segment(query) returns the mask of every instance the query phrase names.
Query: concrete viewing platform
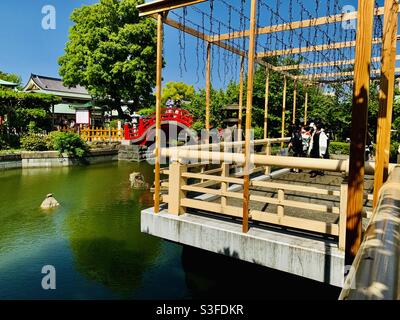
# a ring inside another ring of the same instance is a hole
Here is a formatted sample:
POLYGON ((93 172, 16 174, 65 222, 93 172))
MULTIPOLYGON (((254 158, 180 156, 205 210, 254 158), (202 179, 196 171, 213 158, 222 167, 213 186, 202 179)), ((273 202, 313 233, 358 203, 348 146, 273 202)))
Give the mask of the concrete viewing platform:
MULTIPOLYGON (((344 279, 344 251, 339 248, 337 237, 288 227, 276 226, 266 223, 252 222, 248 233, 242 233, 241 219, 207 212, 207 204, 203 210, 193 209, 186 209, 184 214, 178 215, 169 213, 167 204, 159 214, 154 214, 153 208, 142 211, 141 216, 141 231, 160 238, 209 251, 299 276, 342 288, 344 279)), ((269 181, 278 185, 287 184, 298 187, 286 192, 285 199, 289 201, 300 201, 305 204, 301 207, 286 207, 285 216, 330 223, 338 223, 339 215, 333 212, 327 212, 315 211, 313 205, 322 205, 328 207, 340 207, 340 198, 336 195, 340 190, 342 179, 341 174, 329 172, 322 176, 311 178, 308 171, 301 173, 290 173, 287 168, 274 173, 269 176, 259 175, 253 176, 251 181, 269 181), (300 186, 327 189, 326 194, 305 195, 300 186)), ((277 199, 278 195, 275 189, 265 188, 251 188, 250 194, 266 200, 266 203, 254 202, 250 203, 250 209, 260 212, 277 212, 277 204, 268 204, 267 199, 277 199)), ((221 197, 210 194, 201 194, 193 192, 189 192, 186 197, 215 205, 221 201, 221 197)), ((367 213, 372 210, 369 195, 372 191, 373 185, 372 177, 366 177, 365 183, 366 199, 364 205, 367 213)), ((229 198, 227 202, 228 208, 242 208, 242 199, 229 198)), ((228 190, 240 192, 242 185, 231 185, 228 190)), ((363 222, 365 228, 368 224, 368 219, 364 217, 363 222)))
POLYGON ((279 229, 252 227, 248 233, 242 233, 242 225, 231 219, 217 219, 201 215, 186 214, 179 216, 169 214, 165 210, 155 215, 153 209, 146 209, 141 212, 141 231, 148 234, 167 240, 221 254, 245 261, 296 275, 342 288, 344 277, 344 252, 338 249, 337 244, 330 239, 303 234, 295 234, 279 229))

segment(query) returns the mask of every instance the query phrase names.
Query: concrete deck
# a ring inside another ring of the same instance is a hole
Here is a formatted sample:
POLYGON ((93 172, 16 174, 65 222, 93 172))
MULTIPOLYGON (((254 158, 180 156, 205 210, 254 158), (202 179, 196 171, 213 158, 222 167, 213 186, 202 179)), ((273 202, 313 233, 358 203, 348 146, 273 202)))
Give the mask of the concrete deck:
MULTIPOLYGON (((168 240, 228 256, 267 267, 339 287, 343 287, 344 263, 344 253, 338 249, 337 240, 312 234, 259 224, 252 224, 250 231, 246 234, 242 233, 242 227, 240 222, 233 219, 191 210, 187 214, 180 216, 171 215, 165 210, 155 216, 153 209, 142 210, 141 219, 141 228, 142 232, 168 240)), ((285 199, 304 202, 304 209, 285 207, 285 215, 337 224, 339 218, 338 214, 310 211, 307 207, 307 203, 321 204, 339 207, 338 196, 315 195, 298 192, 285 192, 285 199)), ((252 177, 258 180, 269 180, 273 182, 318 187, 331 190, 340 190, 340 185, 342 178, 340 174, 330 173, 312 179, 308 172, 296 174, 284 169, 268 177, 264 176, 252 177)), ((276 206, 261 203, 251 202, 251 209, 272 213, 277 211, 276 206)), ((253 188, 251 194, 268 197, 277 197, 276 190, 261 189, 253 188)), ((221 198, 210 195, 188 194, 187 197, 210 202, 219 202, 221 198)), ((366 177, 365 188, 366 194, 372 193, 373 185, 372 177, 366 177)), ((242 199, 228 199, 228 206, 242 207, 242 199)), ((240 191, 243 186, 233 185, 228 188, 232 191, 240 191)), ((366 201, 365 206, 368 211, 371 207, 371 203, 366 201)), ((363 224, 366 228, 369 219, 364 219, 363 224)))
POLYGON ((156 215, 151 208, 141 212, 141 231, 154 236, 182 244, 221 254, 242 260, 332 285, 342 288, 344 269, 344 253, 338 250, 337 245, 329 239, 313 237, 306 234, 292 234, 281 230, 265 229, 258 227, 252 227, 247 234, 242 234, 241 225, 231 220, 222 220, 203 216, 188 214, 180 216, 173 216, 164 211, 156 215))

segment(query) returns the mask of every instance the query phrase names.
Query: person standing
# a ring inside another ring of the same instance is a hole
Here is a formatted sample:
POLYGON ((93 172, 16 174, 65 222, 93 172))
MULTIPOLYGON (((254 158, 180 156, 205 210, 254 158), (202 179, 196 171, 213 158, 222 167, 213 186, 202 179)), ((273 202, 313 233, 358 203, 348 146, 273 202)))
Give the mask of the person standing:
MULTIPOLYGON (((311 158, 322 159, 326 159, 326 158, 328 154, 328 138, 322 127, 321 123, 316 125, 316 130, 312 136, 310 145, 309 154, 311 158)), ((312 178, 314 178, 319 175, 323 176, 324 175, 323 171, 318 170, 314 170, 310 172, 312 178)))
MULTIPOLYGON (((293 150, 293 156, 296 157, 304 157, 303 143, 303 139, 301 131, 301 128, 294 125, 292 127, 292 132, 291 139, 289 145, 289 150, 293 150)), ((293 172, 297 173, 302 172, 298 169, 292 169, 291 172, 293 172)))

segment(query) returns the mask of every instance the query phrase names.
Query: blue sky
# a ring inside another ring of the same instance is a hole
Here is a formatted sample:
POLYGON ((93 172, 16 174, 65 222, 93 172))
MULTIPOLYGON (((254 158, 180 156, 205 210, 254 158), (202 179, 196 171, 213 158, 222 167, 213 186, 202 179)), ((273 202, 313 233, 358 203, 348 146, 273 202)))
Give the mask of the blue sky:
MULTIPOLYGON (((21 75, 25 84, 31 73, 58 77, 58 57, 62 55, 68 36, 68 31, 71 24, 69 17, 74 8, 95 3, 97 0, 1 0, 0 4, 0 70, 21 75), (53 5, 57 11, 57 30, 43 30, 41 24, 43 16, 41 10, 44 5, 53 5)), ((183 56, 181 65, 179 61, 179 32, 166 26, 166 38, 165 51, 166 67, 163 72, 164 82, 173 81, 184 81, 199 87, 204 87, 204 78, 201 71, 204 67, 202 59, 202 48, 196 50, 197 41, 188 35, 185 40, 187 48, 193 48, 186 50, 186 71, 180 77, 180 66, 183 66, 183 56), (201 58, 197 61, 198 54, 201 58)), ((231 56, 225 57, 214 50, 213 82, 216 87, 224 87, 230 79, 237 80, 237 66, 239 60, 231 56), (219 76, 225 73, 229 76, 219 76)), ((217 6, 215 15, 227 19, 227 13, 222 6, 217 6)), ((283 16, 288 14, 288 1, 282 1, 280 9, 283 16)), ((303 1, 311 11, 315 9, 315 0, 303 1)), ((189 14, 190 19, 195 20, 200 23, 199 16, 191 10, 189 14)), ((349 0, 345 1, 339 0, 340 5, 348 4, 352 5, 356 4, 357 0, 349 0)), ((264 1, 273 7, 277 1, 264 1)), ((327 10, 321 5, 321 16, 327 10)), ((295 9, 294 18, 300 18, 299 14, 295 9)), ((240 0, 225 1, 239 4, 240 0)), ((318 2, 326 5, 327 0, 318 2)), ((208 8, 208 4, 203 4, 203 8, 208 8)), ((264 21, 268 23, 268 18, 264 17, 264 21)), ((293 0, 294 4, 299 0, 293 0)), ((331 0, 332 6, 335 0, 331 0)))

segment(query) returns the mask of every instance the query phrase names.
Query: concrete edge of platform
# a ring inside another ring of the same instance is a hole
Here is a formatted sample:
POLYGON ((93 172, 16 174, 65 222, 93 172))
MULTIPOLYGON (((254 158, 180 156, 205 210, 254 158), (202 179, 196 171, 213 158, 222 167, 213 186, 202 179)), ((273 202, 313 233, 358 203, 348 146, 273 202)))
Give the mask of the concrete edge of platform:
POLYGON ((344 271, 344 253, 338 249, 336 244, 327 239, 308 237, 269 229, 253 228, 246 234, 241 233, 241 225, 234 222, 196 215, 187 214, 180 216, 174 216, 163 210, 160 214, 154 214, 153 208, 141 211, 141 232, 164 239, 242 260, 328 284, 339 287, 343 287, 344 271))

